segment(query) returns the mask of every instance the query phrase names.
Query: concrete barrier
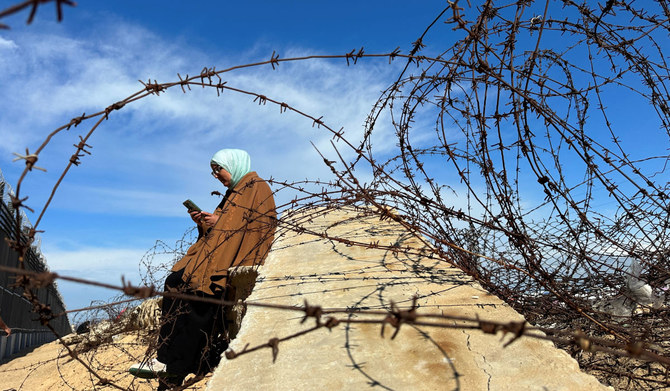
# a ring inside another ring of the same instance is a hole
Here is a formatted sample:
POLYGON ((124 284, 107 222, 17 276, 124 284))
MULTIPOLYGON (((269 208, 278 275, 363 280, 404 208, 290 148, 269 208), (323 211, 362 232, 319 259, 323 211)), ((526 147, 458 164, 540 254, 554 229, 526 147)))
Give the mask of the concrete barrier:
POLYGON ((394 307, 408 309, 416 295, 418 311, 504 322, 523 322, 523 317, 497 297, 490 294, 459 270, 440 260, 416 254, 431 254, 430 250, 398 224, 369 217, 357 217, 351 213, 332 212, 324 216, 312 219, 308 226, 310 230, 356 241, 394 245, 402 249, 409 247, 419 250, 410 255, 403 252, 364 248, 305 234, 288 233, 279 238, 259 274, 247 303, 257 302, 302 307, 306 302, 326 308, 349 309, 348 313, 339 312, 332 315, 360 322, 325 328, 280 342, 282 338, 296 334, 314 326, 314 318, 303 320, 304 313, 249 306, 236 339, 231 342, 230 349, 238 353, 259 346, 267 347, 232 359, 223 358, 208 385, 208 390, 363 390, 372 388, 402 390, 459 390, 463 391, 504 390, 598 391, 611 389, 600 384, 594 377, 581 372, 576 361, 548 341, 523 337, 508 346, 502 347, 511 338, 459 327, 459 321, 449 322, 450 327, 402 326, 395 339, 390 338, 397 331, 388 324, 382 336, 380 323, 365 323, 369 316, 358 310, 388 310, 394 307))

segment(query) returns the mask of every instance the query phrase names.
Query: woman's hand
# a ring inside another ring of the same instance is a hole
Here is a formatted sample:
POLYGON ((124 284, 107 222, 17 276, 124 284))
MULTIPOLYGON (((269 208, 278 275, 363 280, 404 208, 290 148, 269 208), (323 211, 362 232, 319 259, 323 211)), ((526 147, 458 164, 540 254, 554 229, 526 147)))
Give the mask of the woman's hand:
POLYGON ((201 225, 204 227, 209 228, 214 226, 219 219, 219 216, 211 213, 203 212, 199 212, 201 225))
POLYGON ((202 224, 202 220, 204 216, 202 215, 202 211, 195 211, 195 210, 189 212, 190 216, 195 223, 199 226, 203 225, 202 224))

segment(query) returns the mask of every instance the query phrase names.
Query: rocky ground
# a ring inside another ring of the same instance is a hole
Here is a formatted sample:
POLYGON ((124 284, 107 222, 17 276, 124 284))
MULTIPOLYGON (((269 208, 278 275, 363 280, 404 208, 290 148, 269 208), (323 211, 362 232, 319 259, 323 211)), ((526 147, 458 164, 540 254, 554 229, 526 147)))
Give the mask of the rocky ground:
MULTIPOLYGON (((79 354, 79 358, 102 378, 109 380, 111 384, 106 384, 93 374, 79 361, 72 359, 63 345, 57 341, 43 345, 0 365, 0 391, 17 390, 28 391, 45 390, 53 391, 68 390, 111 390, 115 389, 128 390, 156 390, 157 381, 135 378, 126 371, 131 365, 144 359, 148 346, 143 340, 141 333, 137 331, 116 335, 111 342, 104 343, 96 348, 79 354)), ((187 390, 205 390, 209 376, 191 385, 187 390)))
MULTIPOLYGON (((94 323, 86 333, 66 335, 61 341, 55 341, 16 355, 0 363, 0 391, 34 391, 47 390, 52 391, 71 390, 155 390, 158 384, 156 380, 139 379, 129 374, 128 370, 131 365, 155 357, 150 350, 151 341, 155 341, 158 324, 159 299, 151 299, 145 301, 139 306, 113 321, 107 320, 94 323), (75 352, 78 359, 74 359, 70 351, 75 352)), ((191 383, 185 390, 204 390, 210 375, 202 379, 187 378, 187 383, 191 383)))

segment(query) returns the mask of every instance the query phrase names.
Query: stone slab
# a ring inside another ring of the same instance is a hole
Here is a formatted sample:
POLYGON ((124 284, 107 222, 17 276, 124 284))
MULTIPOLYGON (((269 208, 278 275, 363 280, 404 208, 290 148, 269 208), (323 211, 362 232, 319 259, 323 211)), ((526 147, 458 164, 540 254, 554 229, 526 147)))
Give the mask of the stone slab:
MULTIPOLYGON (((550 341, 522 337, 507 347, 502 346, 509 336, 485 334, 478 330, 458 328, 460 322, 452 321, 451 328, 402 326, 395 339, 391 339, 394 329, 388 325, 382 338, 380 324, 341 324, 330 330, 324 328, 280 343, 275 363, 270 349, 263 349, 231 359, 223 358, 208 386, 208 390, 349 390, 372 389, 397 390, 566 390, 609 390, 593 377, 580 371, 577 362, 565 352, 555 348, 550 341)), ((498 298, 488 293, 459 270, 442 261, 404 253, 352 246, 305 233, 284 232, 278 239, 259 274, 255 287, 247 301, 302 306, 306 302, 326 308, 342 308, 372 310, 389 310, 392 303, 407 310, 416 295, 420 312, 456 315, 503 322, 522 321, 523 317, 498 298)), ((365 242, 376 242, 414 248, 426 248, 420 238, 413 237, 397 223, 359 216, 355 212, 339 210, 310 218, 305 226, 314 232, 365 242)), ((291 335, 314 326, 313 318, 302 323, 302 313, 249 306, 236 339, 232 341, 230 348, 236 352, 291 335)), ((364 314, 344 313, 337 316, 354 320, 371 319, 364 314)))

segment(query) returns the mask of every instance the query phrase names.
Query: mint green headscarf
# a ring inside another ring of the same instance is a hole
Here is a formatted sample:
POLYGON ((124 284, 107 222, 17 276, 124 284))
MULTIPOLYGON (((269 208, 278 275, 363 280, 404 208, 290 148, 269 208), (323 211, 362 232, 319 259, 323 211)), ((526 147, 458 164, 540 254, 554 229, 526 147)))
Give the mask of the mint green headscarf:
POLYGON ((222 149, 215 153, 211 159, 211 162, 216 164, 223 168, 231 174, 232 178, 229 188, 236 186, 243 176, 250 172, 250 156, 246 151, 238 149, 222 149))

